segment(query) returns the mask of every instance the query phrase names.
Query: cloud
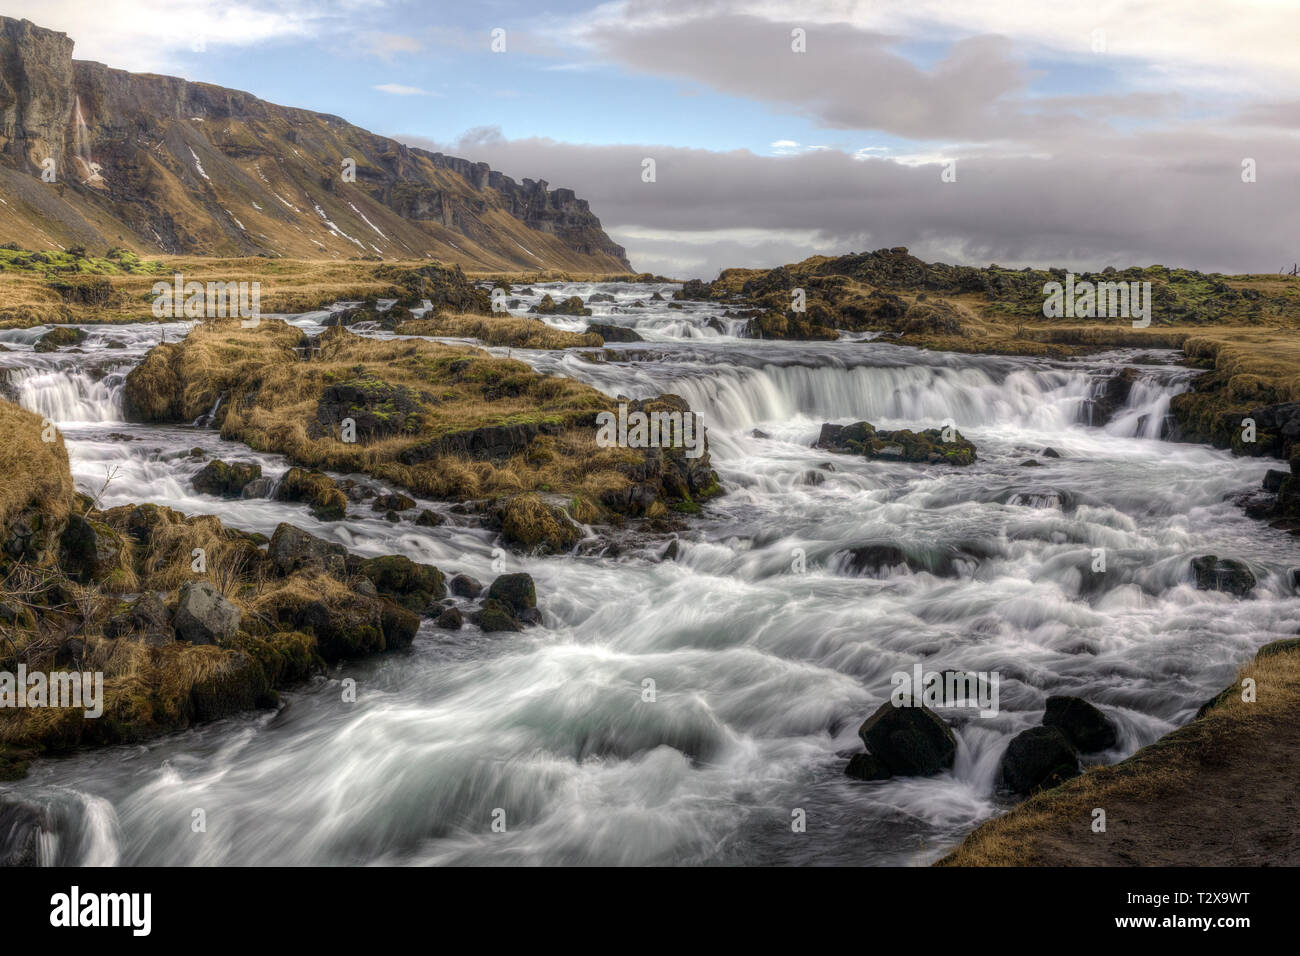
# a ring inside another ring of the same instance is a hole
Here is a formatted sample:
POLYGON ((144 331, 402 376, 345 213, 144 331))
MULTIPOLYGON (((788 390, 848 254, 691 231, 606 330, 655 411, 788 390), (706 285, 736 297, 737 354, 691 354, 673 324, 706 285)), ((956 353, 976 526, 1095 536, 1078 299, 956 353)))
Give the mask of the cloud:
POLYGON ((200 0, 97 0, 90 16, 84 0, 9 0, 4 11, 7 16, 28 18, 42 27, 67 33, 75 41, 74 56, 79 59, 96 60, 137 72, 164 71, 192 78, 202 69, 203 54, 223 48, 249 48, 271 44, 314 39, 340 27, 342 21, 356 14, 355 7, 346 0, 266 0, 258 3, 235 0, 217 4, 200 0))
POLYGON ((372 33, 361 36, 361 42, 365 52, 387 62, 399 59, 401 55, 419 52, 423 48, 423 44, 416 38, 408 35, 387 33, 372 33))
POLYGON ((1272 272, 1296 254, 1293 224, 1300 215, 1300 196, 1292 185, 1300 176, 1300 159, 1289 136, 1255 137, 1247 154, 1233 138, 1190 127, 1154 135, 1117 136, 1100 145, 1084 131, 1060 143, 1052 156, 1006 155, 990 148, 957 155, 957 182, 943 183, 938 163, 907 163, 827 149, 779 156, 649 145, 598 146, 563 143, 544 138, 504 139, 496 129, 448 144, 406 141, 486 163, 517 179, 528 177, 575 189, 591 206, 613 238, 626 246, 634 268, 710 279, 724 266, 772 266, 808 257, 903 245, 930 261, 1085 268, 1160 263, 1227 272, 1272 272), (1241 181, 1241 159, 1249 154, 1260 170, 1254 184, 1241 181), (641 182, 641 160, 656 159, 656 183, 641 182))
POLYGON ((392 83, 373 85, 372 89, 394 95, 407 96, 417 95, 424 96, 441 96, 442 94, 430 91, 417 87, 407 85, 392 83))

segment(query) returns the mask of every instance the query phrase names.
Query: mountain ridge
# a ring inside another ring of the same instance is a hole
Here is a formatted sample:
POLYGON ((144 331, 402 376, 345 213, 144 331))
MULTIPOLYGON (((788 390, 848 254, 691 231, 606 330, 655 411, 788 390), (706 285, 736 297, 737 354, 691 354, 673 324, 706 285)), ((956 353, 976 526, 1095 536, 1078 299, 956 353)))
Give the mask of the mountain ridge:
POLYGON ((25 20, 0 17, 0 239, 32 246, 122 246, 143 254, 340 258, 437 259, 476 269, 557 268, 607 273, 631 271, 623 249, 607 236, 587 203, 568 188, 550 189, 545 180, 514 180, 484 164, 413 147, 363 129, 338 116, 270 103, 246 92, 176 77, 135 73, 72 58, 73 39, 25 20), (345 178, 345 160, 351 160, 353 179, 345 178))

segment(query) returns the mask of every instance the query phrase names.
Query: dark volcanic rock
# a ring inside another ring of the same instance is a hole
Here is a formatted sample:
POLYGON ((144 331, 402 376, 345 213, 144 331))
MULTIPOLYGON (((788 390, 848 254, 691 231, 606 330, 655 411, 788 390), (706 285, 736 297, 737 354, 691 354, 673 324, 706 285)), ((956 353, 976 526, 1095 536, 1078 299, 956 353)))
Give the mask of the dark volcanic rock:
POLYGON ((815 447, 842 453, 861 455, 869 459, 918 463, 945 464, 963 466, 972 464, 976 459, 976 447, 953 428, 950 441, 944 441, 944 429, 934 428, 918 432, 905 429, 890 431, 878 430, 867 421, 847 425, 824 424, 815 447))
POLYGON ((590 323, 585 332, 599 334, 605 342, 640 342, 644 341, 643 337, 633 329, 615 325, 602 323, 590 323))
POLYGON ((881 760, 870 754, 863 753, 852 755, 845 769, 845 774, 852 778, 867 781, 876 781, 888 779, 893 775, 889 768, 881 760))
POLYGON ((1046 710, 1042 726, 1057 728, 1080 752, 1091 753, 1110 749, 1118 744, 1118 733, 1113 721, 1092 704, 1080 698, 1062 695, 1049 697, 1046 702, 1046 710))
POLYGON ((1212 555, 1206 555, 1192 559, 1191 566, 1197 589, 1222 591, 1241 597, 1247 596, 1254 588, 1257 582, 1255 577, 1246 564, 1234 559, 1222 558, 1212 555))
POLYGON ((895 706, 892 701, 887 701, 863 723, 858 732, 871 754, 884 763, 892 773, 899 775, 930 775, 952 767, 958 743, 951 730, 938 714, 917 702, 912 706, 895 706))
POLYGON ((1037 790, 1056 785, 1079 774, 1078 757, 1071 743, 1057 727, 1039 726, 1023 731, 1010 741, 1001 765, 1002 778, 1007 787, 1017 793, 1029 794, 1037 790))
POLYGON ((228 463, 220 459, 211 459, 191 480, 192 487, 198 492, 225 498, 241 498, 245 489, 254 480, 261 478, 262 470, 259 464, 239 462, 228 463))

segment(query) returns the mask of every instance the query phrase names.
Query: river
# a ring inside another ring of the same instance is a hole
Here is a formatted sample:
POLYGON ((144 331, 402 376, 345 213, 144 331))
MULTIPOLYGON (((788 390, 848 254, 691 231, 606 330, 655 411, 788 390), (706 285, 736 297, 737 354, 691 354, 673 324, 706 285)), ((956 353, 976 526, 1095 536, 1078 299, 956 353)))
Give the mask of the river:
MULTIPOLYGON (((617 553, 503 560, 535 576, 544 625, 516 635, 437 631, 427 620, 410 650, 343 665, 283 695, 284 707, 212 723, 148 742, 41 760, 3 793, 48 807, 57 825, 41 846, 42 862, 70 864, 928 864, 982 821, 1012 805, 996 788, 998 761, 1014 733, 1040 722, 1047 695, 1069 693, 1097 703, 1119 726, 1120 745, 1097 759, 1113 763, 1187 721, 1257 647, 1300 629, 1300 605, 1286 574, 1297 562, 1293 538, 1246 518, 1225 496, 1258 486, 1270 462, 1158 439, 1170 398, 1192 381, 1170 352, 1117 352, 1069 362, 924 352, 860 336, 827 344, 748 340, 716 304, 649 301, 654 285, 550 283, 522 299, 606 293, 593 320, 634 327, 646 341, 571 352, 508 352, 540 369, 634 398, 676 391, 704 416, 713 464, 728 492, 688 520, 675 561, 634 540, 617 553), (954 770, 935 777, 860 783, 842 773, 859 725, 889 694, 892 673, 927 669, 998 672, 1002 678, 997 716, 952 715, 959 746, 954 770), (949 418, 980 450, 977 464, 961 469, 865 461, 812 448, 822 423, 864 420, 881 427, 932 427, 949 418), (1249 599, 1194 588, 1190 559, 1208 553, 1248 560, 1260 582, 1249 599), (889 542, 920 558, 959 554, 950 577, 889 567, 854 573, 848 549, 889 542), (1107 374, 1139 360, 1144 374, 1125 407, 1106 427, 1088 425, 1088 403, 1107 374), (357 681, 357 702, 343 702, 344 679, 357 681), (194 810, 203 809, 207 832, 193 833, 194 810), (1091 570, 1101 548, 1107 570, 1091 570)), ((201 466, 187 450, 257 462, 276 477, 289 462, 221 439, 210 427, 136 425, 121 420, 122 378, 153 344, 185 335, 186 325, 90 326, 81 352, 33 353, 41 329, 0 332, 0 368, 20 404, 59 423, 80 490, 101 493, 102 507, 151 501, 268 534, 284 520, 364 554, 400 553, 487 581, 495 575, 493 537, 431 501, 450 521, 430 529, 358 509, 341 522, 317 522, 302 505, 263 499, 228 502, 193 492, 188 481, 201 466)), ((555 316, 551 325, 581 331, 587 319, 555 316)), ((325 312, 289 318, 314 333, 325 312)))

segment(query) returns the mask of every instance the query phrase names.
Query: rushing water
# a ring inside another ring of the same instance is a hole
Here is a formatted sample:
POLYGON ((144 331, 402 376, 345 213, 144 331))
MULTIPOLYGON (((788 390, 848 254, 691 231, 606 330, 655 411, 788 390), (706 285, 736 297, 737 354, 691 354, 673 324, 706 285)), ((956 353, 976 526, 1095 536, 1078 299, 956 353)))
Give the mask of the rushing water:
MULTIPOLYGON (((545 624, 518 636, 439 631, 426 622, 410 651, 344 665, 284 695, 285 707, 213 723, 146 743, 39 761, 26 780, 0 790, 46 807, 57 824, 40 849, 45 862, 98 864, 539 863, 928 863, 1009 802, 996 793, 997 765, 1011 735, 1040 721, 1046 695, 1069 692, 1099 704, 1121 728, 1115 761, 1186 721, 1256 647, 1300 628, 1300 605, 1285 576, 1296 559, 1291 538, 1246 518, 1224 496, 1257 486, 1269 463, 1157 440, 1170 397, 1188 386, 1189 372, 1165 363, 1149 365, 1125 408, 1103 429, 1086 424, 1099 379, 1136 357, 1123 352, 1074 363, 920 352, 880 342, 790 343, 736 339, 740 324, 713 304, 649 302, 654 286, 551 284, 522 299, 610 293, 595 319, 635 328, 647 341, 585 353, 510 352, 541 370, 571 376, 618 396, 677 392, 705 417, 713 462, 728 490, 683 532, 676 561, 659 561, 654 547, 507 562, 535 576, 545 624), (935 777, 860 783, 842 775, 859 724, 889 694, 892 673, 925 667, 1000 673, 1000 714, 989 719, 950 714, 960 743, 955 769, 935 777), (965 470, 868 462, 811 448, 822 422, 863 420, 885 427, 930 427, 950 418, 979 448, 979 462, 965 470), (966 554, 954 578, 894 568, 855 575, 847 550, 870 543, 894 543, 912 555, 966 554), (1194 589, 1188 563, 1204 552, 1241 558, 1253 565, 1260 583, 1249 600, 1194 589), (358 701, 342 703, 341 681, 358 681, 358 701), (191 832, 192 812, 205 810, 207 833, 191 832), (1091 572, 1097 548, 1106 549, 1106 573, 1091 572), (793 811, 806 812, 807 832, 792 831, 793 811), (495 810, 505 810, 506 832, 492 832, 495 810), (655 681, 656 700, 642 701, 644 680, 655 681)), ((192 491, 190 449, 258 462, 274 477, 289 463, 223 440, 207 427, 140 426, 121 421, 121 379, 153 343, 185 334, 185 326, 92 327, 82 352, 32 353, 40 329, 0 333, 10 394, 63 428, 78 485, 108 506, 150 500, 268 534, 285 520, 365 554, 398 553, 491 580, 494 540, 454 515, 438 529, 391 524, 364 508, 338 523, 319 523, 299 505, 260 499, 227 503, 192 491)), ((555 327, 582 329, 585 319, 553 317, 555 327)), ((292 320, 315 332, 321 312, 292 320)))

